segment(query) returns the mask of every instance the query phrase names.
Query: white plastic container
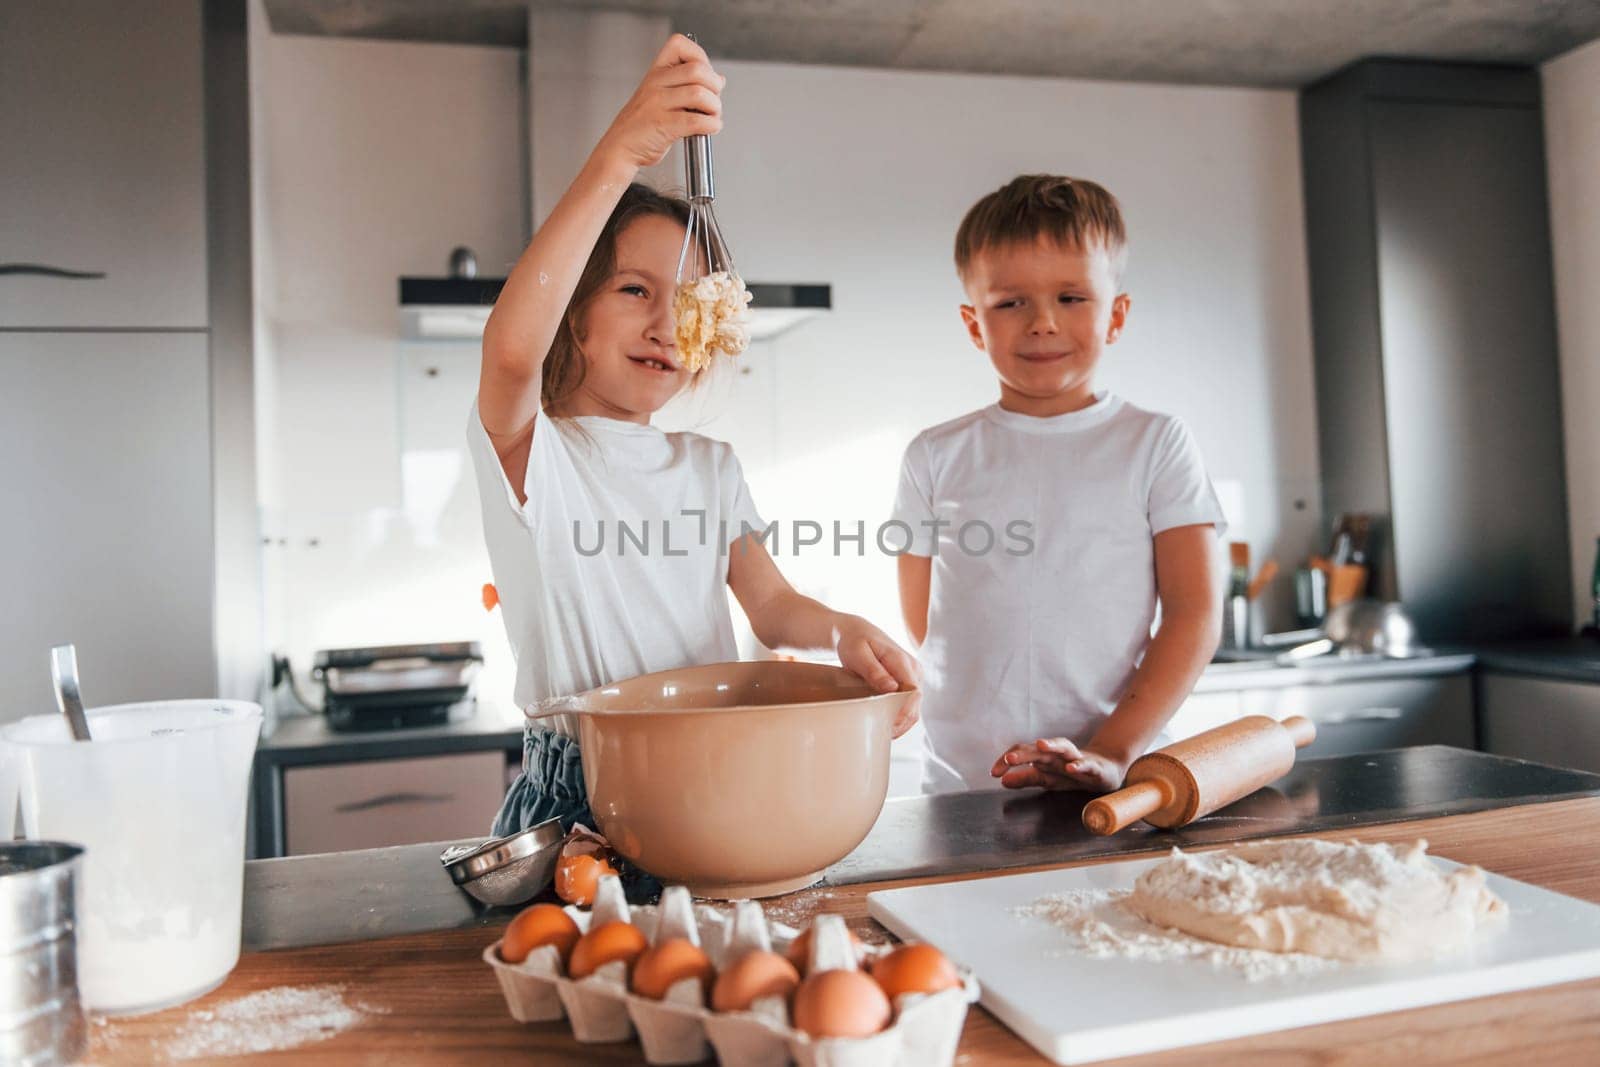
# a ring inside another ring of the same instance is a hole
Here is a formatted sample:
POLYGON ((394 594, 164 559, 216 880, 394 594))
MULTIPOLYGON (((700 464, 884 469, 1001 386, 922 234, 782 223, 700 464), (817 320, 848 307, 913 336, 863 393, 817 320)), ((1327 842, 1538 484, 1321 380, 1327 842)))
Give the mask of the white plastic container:
MULTIPOLYGON (((93 741, 74 742, 62 715, 35 716, 0 728, 0 761, 8 765, 2 777, 16 783, 26 837, 74 842, 85 848, 79 913, 78 972, 85 1007, 104 1013, 127 1014, 151 1011, 187 1001, 221 984, 239 958, 246 807, 250 769, 263 715, 258 704, 218 700, 189 700, 112 706, 87 711, 93 741)), ((0 795, 0 816, 9 826, 12 808, 0 795)))

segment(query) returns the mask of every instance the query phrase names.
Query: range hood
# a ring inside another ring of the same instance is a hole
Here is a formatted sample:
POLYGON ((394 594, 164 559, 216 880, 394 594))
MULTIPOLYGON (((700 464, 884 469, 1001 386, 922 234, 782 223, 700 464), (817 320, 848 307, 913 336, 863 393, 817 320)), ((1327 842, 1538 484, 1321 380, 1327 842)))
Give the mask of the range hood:
MULTIPOLYGON (((402 336, 407 340, 453 341, 481 339, 484 325, 505 279, 466 277, 401 277, 399 283, 402 336)), ((831 309, 831 286, 827 284, 794 284, 750 283, 749 331, 752 342, 771 339, 831 309)))

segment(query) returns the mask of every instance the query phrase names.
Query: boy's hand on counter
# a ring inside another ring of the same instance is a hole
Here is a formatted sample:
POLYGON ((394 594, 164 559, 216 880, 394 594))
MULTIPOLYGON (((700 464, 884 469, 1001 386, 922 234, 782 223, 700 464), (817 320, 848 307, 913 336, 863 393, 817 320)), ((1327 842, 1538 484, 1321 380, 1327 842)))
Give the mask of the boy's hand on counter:
POLYGON ((1078 746, 1066 738, 1050 738, 1014 745, 999 757, 991 770, 992 776, 999 778, 1004 787, 1013 789, 1038 788, 1049 790, 1073 790, 1104 793, 1120 788, 1127 768, 1121 761, 1083 746, 1078 746))
MULTIPOLYGON (((919 677, 915 660, 879 629, 858 616, 841 616, 834 628, 835 650, 843 667, 864 679, 880 692, 892 692, 901 689, 916 689, 919 677)), ((892 736, 898 738, 908 731, 918 720, 921 693, 917 690, 904 705, 892 727, 892 736)))
POLYGON ((720 94, 726 79, 715 71, 702 47, 677 33, 664 46, 632 97, 628 100, 601 139, 595 154, 639 169, 659 163, 676 142, 691 135, 716 134, 722 127, 720 94))

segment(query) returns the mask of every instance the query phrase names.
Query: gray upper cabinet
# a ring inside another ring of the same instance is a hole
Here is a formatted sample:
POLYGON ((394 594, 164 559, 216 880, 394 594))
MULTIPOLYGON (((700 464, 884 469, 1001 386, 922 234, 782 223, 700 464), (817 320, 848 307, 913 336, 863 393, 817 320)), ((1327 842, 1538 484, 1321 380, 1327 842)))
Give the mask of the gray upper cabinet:
POLYGON ((1378 560, 1378 595, 1403 600, 1426 641, 1489 639, 1570 628, 1570 580, 1553 292, 1538 74, 1532 69, 1376 61, 1355 66, 1302 93, 1301 116, 1324 512, 1365 511, 1385 519, 1388 537, 1378 560))
POLYGON ((0 586, 0 722, 54 711, 48 649, 68 641, 77 644, 86 700, 92 706, 147 699, 214 696, 217 690, 213 627, 213 529, 207 336, 202 333, 0 331, 0 586))
POLYGON ((202 328, 207 325, 206 227, 201 10, 199 0, 52 0, 0 3, 0 265, 26 264, 106 275, 98 279, 75 279, 10 272, 0 273, 0 327, 202 328))

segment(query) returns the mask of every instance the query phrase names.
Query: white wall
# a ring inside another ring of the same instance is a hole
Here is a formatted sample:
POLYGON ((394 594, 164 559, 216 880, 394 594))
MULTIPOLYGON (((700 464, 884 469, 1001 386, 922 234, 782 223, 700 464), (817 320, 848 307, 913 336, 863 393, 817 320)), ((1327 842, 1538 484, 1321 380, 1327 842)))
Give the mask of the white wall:
MULTIPOLYGON (((963 340, 951 253, 955 225, 971 202, 1021 170, 1054 170, 1101 180, 1122 199, 1131 229, 1132 324, 1106 365, 1105 384, 1141 405, 1179 413, 1194 430, 1235 522, 1234 534, 1291 569, 1315 541, 1318 488, 1295 99, 1288 93, 726 63, 728 128, 716 141, 719 216, 747 280, 832 282, 837 310, 749 353, 739 368, 662 418, 666 425, 694 424, 734 442, 767 518, 877 523, 888 516, 902 448, 919 429, 992 402, 998 393, 986 360, 963 340)), ((260 276, 270 289, 263 485, 272 634, 302 665, 315 647, 478 636, 500 656, 499 620, 477 607, 478 586, 489 577, 461 437, 477 369, 474 346, 405 346, 396 340, 395 280, 401 273, 439 273, 453 244, 473 245, 485 274, 504 272, 520 250, 517 53, 496 49, 272 36, 266 40, 264 194, 272 263, 260 276)), ((795 560, 785 542, 779 563, 799 586, 900 633, 891 559, 811 551, 795 560)), ((1280 580, 1277 625, 1288 624, 1288 582, 1280 580)))
POLYGON ((490 578, 463 436, 477 372, 477 345, 405 345, 398 338, 397 286, 400 275, 443 275, 453 246, 475 248, 483 275, 504 275, 520 250, 523 188, 519 52, 508 49, 263 35, 253 49, 264 129, 257 160, 259 208, 269 261, 257 275, 263 351, 259 405, 269 638, 304 670, 316 648, 396 642, 482 639, 495 659, 484 691, 509 690, 509 664, 499 618, 481 608, 480 587, 490 578))
MULTIPOLYGON (((632 97, 642 71, 648 68, 672 30, 668 15, 572 8, 549 9, 531 6, 528 12, 528 70, 529 216, 536 226, 548 216, 621 107, 632 97)), ((676 149, 642 178, 652 184, 667 184, 682 168, 676 149)))
POLYGON ((1595 609, 1590 587, 1600 526, 1600 304, 1596 298, 1600 293, 1600 42, 1594 42, 1544 65, 1543 74, 1546 143, 1556 295, 1574 585, 1574 612, 1580 623, 1592 620, 1595 609))
MULTIPOLYGON (((715 142, 719 219, 747 281, 832 282, 836 311, 748 354, 730 401, 714 399, 706 431, 735 442, 765 518, 822 520, 867 520, 869 531, 889 515, 902 448, 918 430, 995 401, 999 392, 987 358, 967 343, 956 309, 962 298, 952 263, 953 232, 969 204, 1019 172, 1053 171, 1100 180, 1121 199, 1131 234, 1129 330, 1104 363, 1103 384, 1141 405, 1178 414, 1193 428, 1235 524, 1231 534, 1292 571, 1316 540, 1319 496, 1296 102, 1293 93, 723 62, 727 126, 715 142)), ((779 562, 807 590, 899 630, 892 563, 869 548, 867 559, 811 554, 779 562)), ((1277 582, 1274 625, 1292 624, 1291 582, 1277 582)))

